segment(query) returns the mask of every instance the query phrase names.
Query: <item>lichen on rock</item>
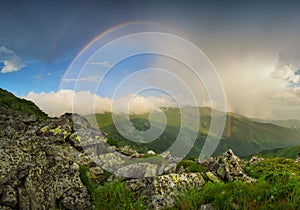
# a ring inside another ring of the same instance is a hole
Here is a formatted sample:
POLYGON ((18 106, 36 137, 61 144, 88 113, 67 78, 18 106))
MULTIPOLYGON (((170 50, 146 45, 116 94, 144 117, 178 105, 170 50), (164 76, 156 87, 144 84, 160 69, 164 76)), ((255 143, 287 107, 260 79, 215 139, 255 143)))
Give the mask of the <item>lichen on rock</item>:
POLYGON ((0 208, 25 209, 47 209, 56 208, 58 204, 67 209, 91 209, 92 207, 89 195, 86 188, 82 183, 80 179, 79 166, 79 157, 75 158, 74 154, 79 153, 75 148, 65 141, 67 136, 74 132, 71 116, 65 115, 58 119, 50 120, 46 122, 13 110, 1 107, 0 112, 0 130, 5 131, 1 133, 1 139, 9 139, 0 145, 0 208), (6 126, 9 124, 18 126, 6 126), (14 115, 14 118, 9 117, 14 115))

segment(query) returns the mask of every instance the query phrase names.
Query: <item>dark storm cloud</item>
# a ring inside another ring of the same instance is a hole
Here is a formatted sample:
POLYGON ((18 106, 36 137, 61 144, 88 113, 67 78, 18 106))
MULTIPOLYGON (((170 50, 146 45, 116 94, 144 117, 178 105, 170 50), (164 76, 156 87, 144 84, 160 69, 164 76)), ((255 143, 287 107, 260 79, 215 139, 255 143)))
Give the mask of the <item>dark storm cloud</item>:
POLYGON ((298 14, 295 3, 291 7, 289 3, 278 3, 275 1, 254 2, 248 3, 241 1, 157 1, 94 1, 90 0, 80 1, 73 0, 51 1, 16 1, 2 0, 0 3, 0 46, 4 46, 15 51, 21 57, 27 61, 31 61, 42 60, 48 62, 58 62, 65 59, 68 60, 75 56, 81 48, 97 35, 107 29, 115 25, 131 20, 153 20, 177 26, 185 30, 201 30, 205 31, 204 36, 210 37, 212 35, 224 34, 246 26, 251 29, 265 30, 264 27, 268 26, 270 31, 277 22, 284 22, 290 20, 290 15, 294 16, 298 14))
POLYGON ((16 51, 24 58, 33 60, 37 59, 50 60, 69 57, 69 54, 73 55, 91 39, 105 29, 110 26, 122 21, 126 21, 123 14, 127 14, 127 17, 130 18, 130 11, 122 11, 122 7, 123 3, 114 2, 114 3, 107 2, 91 1, 86 1, 1 1, 0 12, 0 44, 16 51))
POLYGON ((45 59, 47 54, 63 34, 66 28, 80 12, 80 10, 84 9, 84 5, 76 4, 68 4, 50 3, 47 1, 38 1, 34 2, 30 1, 8 1, 3 4, 3 0, 0 9, 0 35, 2 43, 1 44, 18 52, 22 57, 30 60, 41 59, 45 59))
POLYGON ((16 51, 19 55, 27 60, 40 60, 53 61, 73 57, 84 45, 101 32, 115 25, 129 20, 142 19, 146 19, 157 16, 157 12, 164 10, 163 8, 157 7, 151 1, 141 3, 141 1, 93 1, 89 0, 81 1, 67 1, 1 1, 0 12, 0 45, 5 46, 16 51))
MULTIPOLYGON (((273 117, 274 108, 269 99, 280 101, 291 101, 300 104, 299 89, 297 89, 297 99, 291 92, 284 89, 287 82, 285 73, 290 71, 289 75, 295 82, 299 75, 299 70, 294 72, 289 69, 284 69, 277 74, 277 79, 271 77, 278 60, 279 53, 285 58, 283 63, 296 69, 300 68, 299 58, 300 52, 300 24, 299 1, 254 1, 174 0, 130 0, 108 1, 84 0, 52 0, 46 1, 34 0, 0 0, 0 47, 2 51, 0 58, 6 67, 5 72, 15 71, 31 62, 37 61, 41 67, 41 72, 52 73, 52 67, 64 70, 81 49, 96 36, 109 28, 131 20, 141 20, 154 21, 170 27, 181 36, 200 47, 216 67, 224 85, 227 99, 232 111, 249 116, 273 117), (257 104, 252 103, 254 97, 257 104)), ((6 76, 13 76, 14 74, 1 74, 2 78, 6 76)), ((12 83, 13 89, 21 83, 12 83)), ((285 109, 286 104, 281 104, 280 108, 285 109)), ((291 115, 299 112, 299 107, 291 115)), ((51 91, 57 85, 53 83, 51 91)), ((24 78, 28 75, 24 72, 24 78)), ((19 76, 23 82, 23 76, 19 76)), ((23 70, 17 73, 22 74, 23 70)))

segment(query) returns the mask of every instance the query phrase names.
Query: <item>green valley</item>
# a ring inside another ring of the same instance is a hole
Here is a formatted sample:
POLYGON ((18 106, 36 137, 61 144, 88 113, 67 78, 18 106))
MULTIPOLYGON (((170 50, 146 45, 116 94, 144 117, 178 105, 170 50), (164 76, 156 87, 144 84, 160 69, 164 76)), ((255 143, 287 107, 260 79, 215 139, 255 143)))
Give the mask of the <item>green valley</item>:
MULTIPOLYGON (((298 145, 300 141, 300 130, 281 126, 269 123, 257 122, 251 119, 232 113, 227 113, 225 126, 223 134, 219 144, 214 153, 214 157, 221 154, 228 149, 231 148, 240 156, 247 156, 258 153, 263 150, 287 147, 287 146, 298 145)), ((152 150, 159 153, 166 150, 175 140, 180 130, 181 116, 180 109, 176 108, 165 108, 163 109, 167 119, 167 126, 163 133, 155 140, 147 144, 137 143, 123 137, 118 131, 114 125, 111 113, 100 113, 95 115, 98 126, 102 132, 107 134, 109 142, 114 145, 117 146, 129 145, 134 148, 141 151, 152 150)), ((199 132, 194 145, 188 156, 189 157, 199 155, 208 133, 211 121, 211 109, 204 107, 199 108, 200 120, 199 132)), ((136 129, 143 131, 151 127, 148 119, 149 113, 139 115, 135 114, 130 115, 131 122, 136 129)), ((91 120, 93 116, 86 117, 91 120)))

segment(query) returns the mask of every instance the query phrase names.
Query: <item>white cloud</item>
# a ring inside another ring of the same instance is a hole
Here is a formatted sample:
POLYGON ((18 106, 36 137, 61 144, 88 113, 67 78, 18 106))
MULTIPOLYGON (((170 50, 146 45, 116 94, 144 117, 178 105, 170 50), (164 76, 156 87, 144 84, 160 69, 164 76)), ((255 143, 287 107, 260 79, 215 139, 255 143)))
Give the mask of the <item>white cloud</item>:
POLYGON ((104 61, 102 62, 91 62, 90 64, 103 66, 107 68, 113 67, 112 66, 108 61, 104 61))
POLYGON ((24 66, 24 65, 21 60, 20 57, 17 56, 15 52, 3 46, 1 47, 0 48, 0 62, 2 62, 4 66, 2 67, 1 72, 1 73, 5 73, 14 72, 19 70, 23 68, 24 66))
POLYGON ((103 98, 88 91, 75 92, 72 90, 62 89, 57 92, 53 92, 47 93, 44 92, 40 93, 30 92, 25 96, 22 97, 32 101, 38 106, 45 112, 51 116, 59 116, 67 112, 75 112, 84 115, 95 113, 112 112, 112 104, 115 106, 113 110, 117 112, 133 113, 138 114, 148 112, 155 109, 159 107, 165 107, 176 106, 172 100, 169 96, 165 96, 157 97, 152 96, 146 97, 138 95, 131 95, 125 96, 121 98, 115 99, 116 100, 114 104, 112 99, 108 98, 103 98))
POLYGON ((278 62, 273 73, 273 75, 275 78, 279 78, 287 81, 288 82, 292 84, 295 84, 300 82, 300 75, 297 75, 296 73, 297 69, 291 64, 289 63, 285 63, 288 61, 285 61, 280 55, 278 61, 278 62))
POLYGON ((65 78, 61 81, 66 82, 80 82, 84 81, 89 82, 99 82, 99 80, 95 77, 99 77, 97 76, 89 76, 89 77, 73 78, 65 78))
POLYGON ((136 94, 131 94, 117 99, 116 98, 113 104, 113 111, 115 112, 132 113, 139 114, 149 112, 156 109, 160 107, 172 107, 176 106, 175 102, 172 99, 172 98, 167 95, 163 95, 159 97, 154 96, 150 96, 146 97, 136 94))

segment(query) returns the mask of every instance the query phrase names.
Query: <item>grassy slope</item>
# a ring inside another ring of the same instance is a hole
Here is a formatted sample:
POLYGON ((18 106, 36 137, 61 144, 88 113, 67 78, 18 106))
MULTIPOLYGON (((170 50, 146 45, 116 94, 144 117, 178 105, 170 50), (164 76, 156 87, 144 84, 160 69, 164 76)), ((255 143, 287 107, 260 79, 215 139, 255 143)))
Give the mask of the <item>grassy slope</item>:
POLYGON ((223 183, 213 183, 209 182, 204 185, 201 190, 197 189, 190 189, 187 191, 182 193, 178 200, 176 205, 173 209, 200 209, 202 204, 212 203, 216 209, 254 209, 252 210, 261 209, 299 209, 300 203, 300 181, 299 176, 300 164, 296 163, 292 160, 276 158, 274 159, 269 159, 254 165, 246 167, 245 169, 248 175, 257 179, 257 183, 247 183, 238 181, 223 183))
MULTIPOLYGON (((197 188, 184 189, 178 196, 174 208, 167 208, 170 210, 180 209, 184 210, 193 209, 200 209, 201 205, 209 203, 213 204, 215 209, 254 209, 299 209, 300 203, 300 181, 299 177, 300 165, 292 160, 278 158, 273 159, 267 159, 262 162, 244 168, 247 174, 257 179, 257 183, 248 183, 240 181, 228 182, 219 182, 213 183, 207 180, 204 186, 197 188)), ((90 178, 88 168, 81 166, 80 171, 82 181, 87 187, 96 210, 105 209, 126 209, 130 210, 137 209, 150 209, 144 202, 148 197, 138 197, 121 182, 96 183, 90 178)), ((181 165, 186 165, 190 170, 188 171, 200 172, 205 171, 202 166, 194 162, 185 160, 181 165)))
POLYGON ((18 98, 11 93, 10 93, 7 91, 0 88, 0 106, 5 106, 15 110, 20 111, 26 113, 30 115, 36 115, 36 117, 46 119, 48 118, 47 114, 46 114, 37 107, 33 102, 23 99, 18 98))
POLYGON ((258 122, 267 123, 271 123, 282 127, 286 127, 296 129, 300 129, 300 120, 295 119, 279 120, 270 120, 260 119, 256 119, 254 118, 253 120, 258 122))
MULTIPOLYGON (((263 150, 269 149, 280 148, 299 144, 300 140, 300 130, 283 127, 269 123, 264 123, 256 122, 242 116, 231 113, 228 114, 222 139, 214 155, 221 155, 227 148, 232 148, 238 156, 245 156, 255 154, 263 150)), ((151 149, 159 152, 163 151, 171 145, 176 138, 178 134, 180 126, 180 110, 176 108, 169 108, 164 111, 167 117, 168 123, 167 127, 161 136, 156 140, 147 145, 137 145, 130 141, 126 141, 117 131, 113 124, 110 113, 101 114, 97 114, 96 117, 100 130, 109 134, 109 138, 115 143, 119 143, 123 145, 128 144, 141 148, 144 150, 151 149)), ((200 124, 198 137, 192 150, 189 156, 197 156, 200 152, 210 126, 211 116, 210 117, 211 110, 207 108, 199 108, 201 121, 200 124)), ((148 120, 148 114, 144 114, 142 115, 131 115, 130 117, 135 127, 141 130, 145 130, 151 126, 148 120)))
POLYGON ((284 148, 279 148, 268 150, 264 150, 258 153, 257 156, 267 158, 279 158, 279 157, 283 158, 287 158, 294 159, 296 158, 298 153, 300 153, 300 145, 296 145, 298 146, 292 146, 284 148))

